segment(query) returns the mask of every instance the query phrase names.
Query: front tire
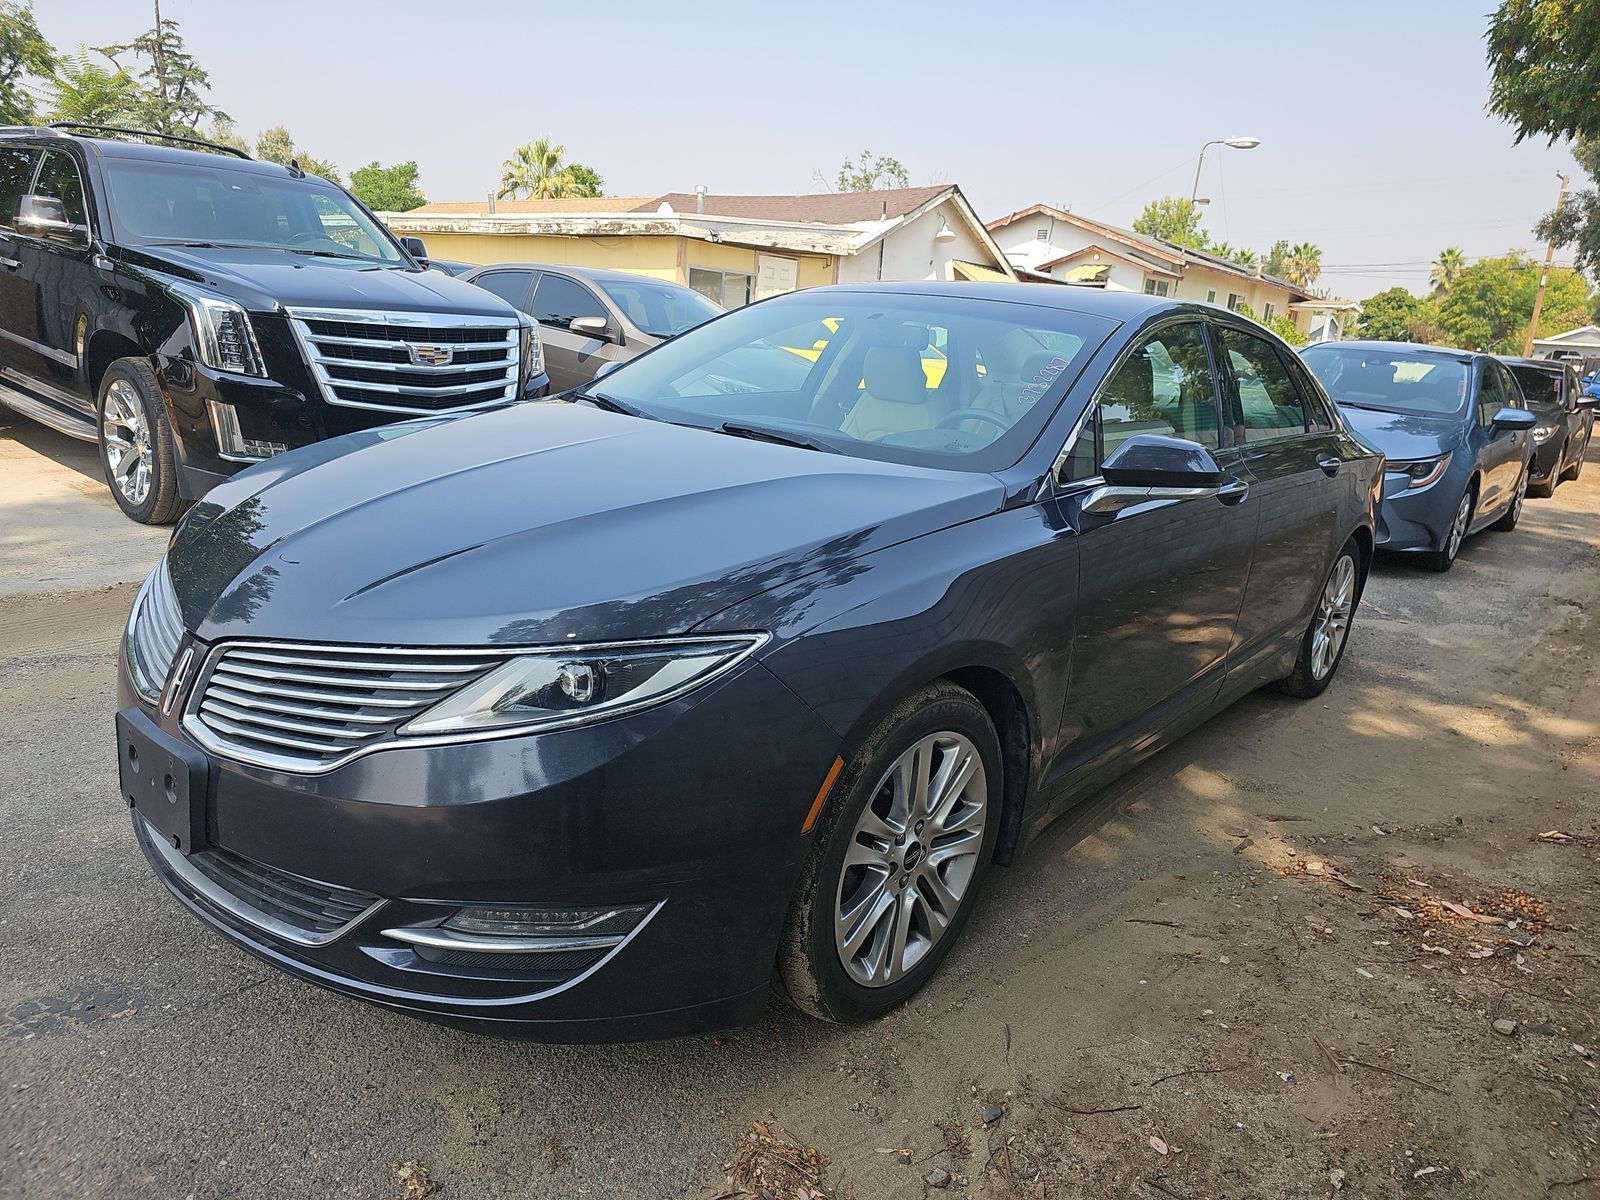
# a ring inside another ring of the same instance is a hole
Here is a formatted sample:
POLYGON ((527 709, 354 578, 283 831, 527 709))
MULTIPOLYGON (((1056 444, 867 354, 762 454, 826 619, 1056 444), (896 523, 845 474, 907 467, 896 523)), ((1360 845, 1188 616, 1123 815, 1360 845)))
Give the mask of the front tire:
POLYGON ((1428 569, 1442 573, 1451 570, 1470 527, 1476 500, 1475 489, 1470 485, 1463 492, 1450 528, 1446 532, 1441 549, 1423 556, 1421 561, 1428 569))
POLYGON ((1319 695, 1327 688, 1337 670, 1348 642, 1348 633, 1365 583, 1361 550, 1353 538, 1340 551, 1328 575, 1302 642, 1293 672, 1279 683, 1280 690, 1297 698, 1308 699, 1319 695))
POLYGON ((855 755, 838 779, 786 919, 778 962, 779 977, 789 1001, 813 1016, 833 1022, 870 1021, 897 1006, 923 986, 960 936, 989 867, 1000 821, 1002 762, 998 738, 985 709, 967 690, 940 681, 901 701, 855 755))
POLYGON ((1564 446, 1559 453, 1547 479, 1541 484, 1529 482, 1527 494, 1535 498, 1549 498, 1554 495, 1560 483, 1566 476, 1566 457, 1569 447, 1564 446))
POLYGON ((104 474, 114 499, 128 517, 145 524, 158 525, 171 524, 184 508, 177 483, 174 439, 159 381, 149 363, 139 358, 123 358, 112 363, 102 378, 97 406, 99 451, 104 474))

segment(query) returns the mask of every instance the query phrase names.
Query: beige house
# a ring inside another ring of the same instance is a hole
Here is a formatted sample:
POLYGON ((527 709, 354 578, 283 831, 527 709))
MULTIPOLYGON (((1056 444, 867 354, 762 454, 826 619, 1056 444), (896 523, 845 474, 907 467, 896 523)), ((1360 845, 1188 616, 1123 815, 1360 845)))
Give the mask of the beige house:
POLYGON ((434 203, 406 212, 379 214, 397 234, 422 237, 432 257, 478 264, 530 261, 616 269, 679 282, 730 308, 779 292, 826 284, 889 280, 1015 280, 1015 272, 957 186, 943 185, 934 187, 806 195, 717 195, 704 192, 572 200, 494 200, 434 203))
POLYGON ((1047 205, 1037 204, 988 223, 988 227, 1020 278, 1143 293, 1217 304, 1236 310, 1246 305, 1260 320, 1289 315, 1305 333, 1293 305, 1314 299, 1306 290, 1242 264, 1090 219, 1047 205))

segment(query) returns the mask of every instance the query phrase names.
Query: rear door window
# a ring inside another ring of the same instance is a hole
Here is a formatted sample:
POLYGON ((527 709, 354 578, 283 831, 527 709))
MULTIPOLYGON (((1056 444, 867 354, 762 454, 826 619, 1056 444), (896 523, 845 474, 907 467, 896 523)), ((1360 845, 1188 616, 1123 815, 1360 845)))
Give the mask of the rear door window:
POLYGON ((472 281, 475 285, 500 297, 520 312, 529 313, 531 309, 531 293, 534 273, 529 271, 510 270, 491 271, 475 277, 472 281))
POLYGON ((1231 327, 1218 328, 1220 343, 1228 358, 1229 376, 1223 389, 1225 418, 1221 438, 1223 446, 1242 445, 1301 434, 1306 430, 1305 408, 1298 389, 1274 346, 1264 339, 1231 327))

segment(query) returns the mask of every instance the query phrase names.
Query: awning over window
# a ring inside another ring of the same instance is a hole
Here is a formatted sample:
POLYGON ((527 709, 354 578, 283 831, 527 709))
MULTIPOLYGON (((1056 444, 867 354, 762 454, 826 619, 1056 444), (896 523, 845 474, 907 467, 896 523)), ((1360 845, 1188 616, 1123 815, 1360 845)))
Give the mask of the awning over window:
POLYGON ((969 281, 982 282, 1011 282, 1010 276, 997 269, 963 260, 952 260, 951 266, 956 278, 969 281))

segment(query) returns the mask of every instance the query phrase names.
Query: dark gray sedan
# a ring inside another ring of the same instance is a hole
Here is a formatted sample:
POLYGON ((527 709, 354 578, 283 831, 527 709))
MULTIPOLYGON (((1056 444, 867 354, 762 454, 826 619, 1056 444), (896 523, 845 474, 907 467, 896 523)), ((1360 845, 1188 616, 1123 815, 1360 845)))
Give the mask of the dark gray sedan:
POLYGON ((1504 360, 1518 382, 1537 423, 1532 432, 1535 448, 1529 488, 1530 495, 1549 498, 1563 480, 1576 480, 1580 476, 1593 425, 1595 407, 1600 404, 1600 397, 1583 395, 1584 387, 1573 363, 1557 360, 1508 358, 1504 360))
POLYGON ((1514 529, 1529 485, 1535 419, 1507 366, 1487 354, 1404 343, 1351 341, 1310 346, 1301 355, 1333 397, 1350 426, 1388 459, 1376 541, 1380 549, 1410 553, 1435 571, 1450 570, 1467 536, 1484 528, 1514 529))
POLYGON ((562 392, 588 382, 609 366, 633 358, 663 341, 718 316, 725 310, 695 291, 673 282, 621 271, 532 263, 509 263, 484 266, 461 277, 494 293, 537 320, 552 392, 562 392))

